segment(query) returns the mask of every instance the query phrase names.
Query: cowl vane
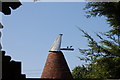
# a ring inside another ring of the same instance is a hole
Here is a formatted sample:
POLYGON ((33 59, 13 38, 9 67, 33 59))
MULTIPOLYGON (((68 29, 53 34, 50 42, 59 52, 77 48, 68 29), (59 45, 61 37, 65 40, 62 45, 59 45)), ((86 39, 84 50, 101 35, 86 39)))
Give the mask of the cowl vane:
POLYGON ((57 38, 52 45, 49 51, 50 52, 60 52, 60 49, 61 45, 62 37, 63 34, 59 34, 57 38))

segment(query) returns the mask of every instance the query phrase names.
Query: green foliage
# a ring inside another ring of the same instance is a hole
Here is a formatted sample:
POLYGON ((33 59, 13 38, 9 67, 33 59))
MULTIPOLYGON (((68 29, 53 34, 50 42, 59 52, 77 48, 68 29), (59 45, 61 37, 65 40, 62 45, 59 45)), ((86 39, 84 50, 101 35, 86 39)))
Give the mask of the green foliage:
POLYGON ((86 49, 79 49, 80 52, 84 55, 86 56, 84 57, 77 57, 81 60, 85 60, 84 61, 88 62, 88 61, 92 63, 88 64, 88 66, 81 66, 83 67, 78 66, 75 68, 74 68, 72 73, 74 78, 100 78, 101 79, 105 78, 103 79, 110 78, 120 78, 119 74, 120 70, 120 51, 118 42, 115 36, 114 35, 110 35, 106 33, 101 33, 101 35, 100 34, 96 34, 100 40, 99 42, 95 41, 90 35, 83 30, 82 30, 79 28, 84 34, 84 38, 85 36, 88 40, 88 47, 90 48, 86 49), (105 36, 105 39, 102 37, 103 36, 105 36))
POLYGON ((85 38, 87 38, 88 42, 88 49, 79 49, 79 51, 86 57, 77 57, 81 60, 83 60, 90 63, 85 67, 78 67, 74 68, 72 73, 74 74, 73 77, 76 78, 98 78, 102 79, 111 78, 120 78, 119 74, 120 70, 120 42, 118 36, 120 36, 120 29, 119 31, 120 25, 120 2, 91 2, 87 4, 85 8, 87 15, 88 13, 87 18, 99 16, 105 16, 107 21, 110 25, 113 28, 109 31, 104 33, 96 33, 97 38, 98 36, 99 41, 97 41, 91 36, 86 32, 78 27, 79 30, 83 33, 85 38), (84 68, 85 68, 85 71, 81 69, 84 68), (80 75, 83 74, 84 74, 84 77, 80 75))
POLYGON ((85 66, 80 67, 82 66, 78 66, 76 67, 72 70, 72 74, 73 78, 77 79, 86 78, 87 72, 87 70, 85 66))
POLYGON ((119 52, 120 54, 119 43, 117 39, 117 36, 111 35, 110 35, 106 33, 102 34, 104 33, 96 34, 96 36, 101 40, 99 42, 95 41, 88 33, 84 31, 79 28, 79 30, 80 30, 84 33, 84 37, 86 37, 88 41, 88 47, 90 48, 86 49, 79 49, 81 53, 85 54, 87 57, 87 55, 91 55, 97 57, 101 57, 99 56, 105 57, 110 56, 108 57, 113 56, 119 56, 120 58, 120 56, 119 52), (105 39, 102 37, 103 35, 105 38, 105 39))
POLYGON ((95 64, 93 64, 93 69, 94 67, 92 75, 90 71, 90 76, 88 77, 93 78, 115 78, 113 79, 118 78, 120 78, 119 75, 120 69, 120 65, 119 60, 120 62, 120 57, 103 57, 101 58, 96 60, 97 63, 95 64))
POLYGON ((109 23, 111 27, 112 25, 113 29, 109 31, 113 34, 118 34, 118 30, 117 30, 119 26, 120 28, 120 2, 91 2, 89 3, 88 3, 84 9, 84 11, 85 9, 87 14, 86 17, 89 18, 93 16, 93 17, 100 16, 104 16, 108 18, 106 19, 108 23, 108 25, 109 23))
POLYGON ((96 34, 100 40, 99 42, 95 41, 89 34, 84 31, 80 29, 84 34, 84 38, 85 36, 88 40, 88 47, 90 48, 86 49, 79 49, 82 54, 86 56, 86 57, 81 58, 80 56, 79 59, 81 60, 88 61, 92 62, 85 68, 88 68, 88 74, 85 76, 88 78, 120 78, 119 76, 120 68, 120 62, 119 64, 120 58, 120 53, 119 44, 115 36, 114 35, 110 35, 106 33, 103 34, 102 32, 100 36, 100 34, 96 34), (103 37, 101 36, 105 36, 105 40, 103 37))

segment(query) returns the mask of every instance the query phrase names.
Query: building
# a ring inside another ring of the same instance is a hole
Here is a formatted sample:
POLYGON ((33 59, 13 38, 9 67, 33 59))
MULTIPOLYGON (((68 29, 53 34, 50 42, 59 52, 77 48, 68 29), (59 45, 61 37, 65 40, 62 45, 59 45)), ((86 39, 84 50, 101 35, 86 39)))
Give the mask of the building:
POLYGON ((54 79, 69 79, 67 80, 73 79, 69 68, 62 52, 60 46, 61 48, 61 42, 62 34, 59 34, 58 38, 56 39, 51 48, 49 51, 50 52, 47 59, 43 72, 41 78, 37 78, 29 79, 31 78, 26 78, 25 74, 22 74, 21 71, 21 62, 13 61, 12 61, 10 56, 6 56, 5 53, 5 51, 1 51, 0 55, 1 53, 2 55, 2 80, 39 80, 54 79))
POLYGON ((47 79, 45 78, 52 79, 69 79, 67 80, 73 79, 69 68, 66 61, 64 56, 62 52, 60 46, 61 48, 61 42, 62 34, 59 34, 58 37, 53 44, 50 50, 48 51, 50 52, 47 58, 47 60, 43 71, 42 74, 41 78, 47 79))

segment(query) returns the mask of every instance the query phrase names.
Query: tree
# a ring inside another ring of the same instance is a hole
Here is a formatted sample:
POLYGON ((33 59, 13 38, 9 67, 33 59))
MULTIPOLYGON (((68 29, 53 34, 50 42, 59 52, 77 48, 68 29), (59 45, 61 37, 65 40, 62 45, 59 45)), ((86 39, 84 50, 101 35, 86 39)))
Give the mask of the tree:
POLYGON ((86 75, 87 78, 120 78, 119 74, 120 70, 120 62, 119 64, 120 58, 120 44, 119 39, 120 31, 118 29, 120 26, 120 11, 119 13, 120 7, 120 2, 91 2, 86 5, 85 9, 87 13, 87 18, 99 16, 105 16, 107 21, 110 25, 113 28, 109 31, 104 33, 100 32, 101 33, 96 33, 96 35, 99 39, 98 43, 93 37, 88 34, 88 33, 83 30, 79 28, 79 30, 83 32, 84 33, 84 37, 86 37, 88 41, 88 49, 79 49, 82 54, 86 56, 82 58, 80 57, 79 56, 80 60, 84 60, 88 62, 89 60, 90 64, 86 67, 88 72, 86 75))
POLYGON ((113 34, 118 34, 118 27, 120 27, 120 1, 118 2, 92 2, 88 3, 84 9, 85 11, 86 9, 87 16, 88 18, 93 17, 100 16, 104 16, 108 19, 106 19, 108 23, 109 23, 112 28, 113 29, 108 32, 111 32, 113 34))
MULTIPOLYGON (((120 51, 119 47, 118 42, 114 42, 117 40, 112 38, 111 37, 110 35, 102 34, 103 35, 107 37, 106 39, 105 37, 105 39, 98 34, 95 34, 99 37, 100 41, 98 42, 93 39, 89 34, 84 31, 80 29, 84 34, 84 38, 85 36, 88 40, 88 44, 89 48, 87 49, 79 49, 82 54, 86 56, 82 58, 80 56, 79 59, 82 60, 83 60, 91 62, 86 68, 87 68, 87 71, 86 78, 120 78, 119 76, 120 68, 120 62, 119 64, 120 58, 120 51)), ((83 71, 79 70, 79 71, 76 72, 78 73, 80 71, 82 75, 82 72, 84 73, 83 71)), ((75 73, 74 70, 73 73, 75 73)))
POLYGON ((72 74, 73 78, 78 79, 86 78, 87 72, 88 74, 87 68, 83 65, 82 67, 80 66, 75 67, 72 71, 72 74))

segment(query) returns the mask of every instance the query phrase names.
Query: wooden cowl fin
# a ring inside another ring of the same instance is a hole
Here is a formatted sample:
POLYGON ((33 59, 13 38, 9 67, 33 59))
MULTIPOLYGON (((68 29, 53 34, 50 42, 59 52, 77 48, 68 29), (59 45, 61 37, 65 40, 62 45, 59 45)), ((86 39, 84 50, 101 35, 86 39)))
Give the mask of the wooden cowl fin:
POLYGON ((41 78, 50 79, 65 79, 69 80, 73 79, 69 68, 66 61, 64 56, 62 52, 60 51, 61 43, 62 34, 59 34, 57 38, 54 42, 52 46, 49 51, 50 52, 47 58, 46 63, 43 70, 41 78))

